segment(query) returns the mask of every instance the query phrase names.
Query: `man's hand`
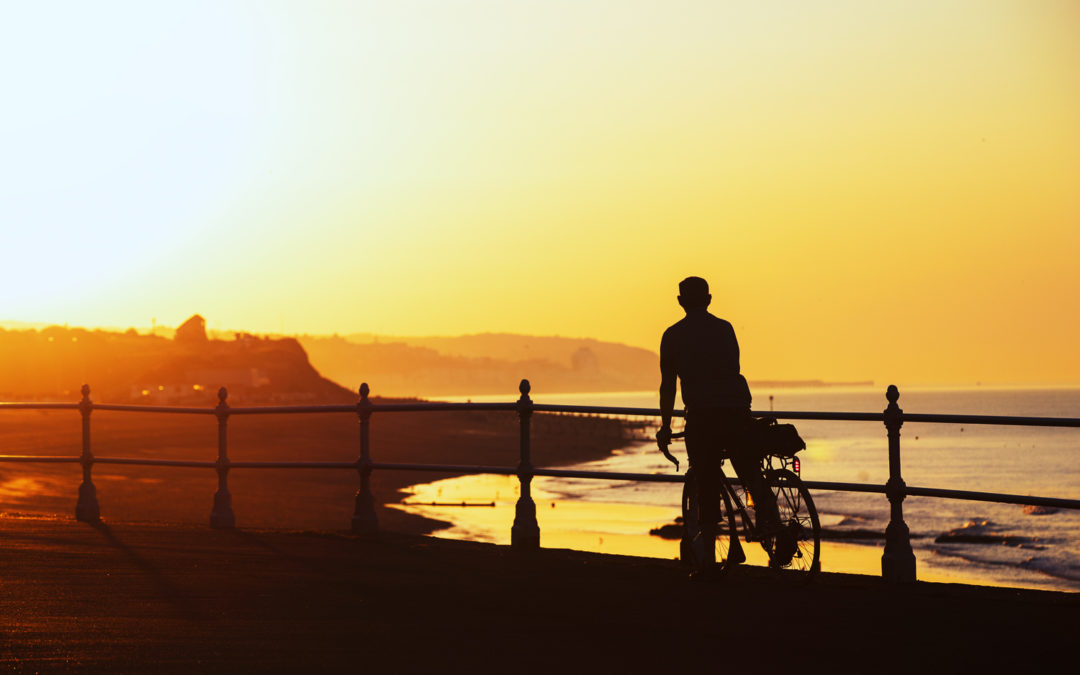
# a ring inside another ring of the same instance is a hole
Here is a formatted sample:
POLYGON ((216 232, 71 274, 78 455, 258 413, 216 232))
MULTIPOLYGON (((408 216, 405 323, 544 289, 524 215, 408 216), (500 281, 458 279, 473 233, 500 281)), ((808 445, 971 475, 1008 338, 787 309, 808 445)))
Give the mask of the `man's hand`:
POLYGON ((670 427, 662 427, 658 430, 656 439, 659 449, 665 457, 675 465, 676 471, 678 471, 679 465, 679 461, 669 452, 668 447, 670 445, 672 432, 670 427))
POLYGON ((671 442, 672 431, 670 427, 664 426, 658 430, 656 439, 658 445, 663 452, 671 442))
POLYGON ((676 472, 679 468, 679 463, 678 459, 674 456, 667 450, 666 446, 662 446, 661 450, 665 457, 675 465, 676 472))

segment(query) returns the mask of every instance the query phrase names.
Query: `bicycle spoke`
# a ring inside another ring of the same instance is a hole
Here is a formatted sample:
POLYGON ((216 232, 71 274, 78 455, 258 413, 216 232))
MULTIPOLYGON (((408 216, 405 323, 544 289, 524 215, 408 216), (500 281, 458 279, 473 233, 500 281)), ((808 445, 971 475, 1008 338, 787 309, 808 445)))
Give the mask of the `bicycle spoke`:
POLYGON ((772 558, 777 541, 788 541, 787 537, 793 537, 794 552, 790 560, 785 560, 783 567, 799 573, 800 577, 806 579, 811 578, 818 569, 817 562, 819 550, 818 529, 815 509, 809 495, 798 477, 783 468, 770 473, 769 477, 775 499, 781 527, 787 529, 782 540, 779 535, 767 538, 766 549, 772 558))
POLYGON ((712 509, 715 519, 708 528, 702 527, 702 507, 696 477, 690 474, 684 486, 683 509, 685 536, 680 550, 683 558, 698 571, 723 571, 729 567, 728 558, 733 539, 737 536, 733 513, 725 493, 721 491, 714 494, 713 498, 717 500, 712 509))

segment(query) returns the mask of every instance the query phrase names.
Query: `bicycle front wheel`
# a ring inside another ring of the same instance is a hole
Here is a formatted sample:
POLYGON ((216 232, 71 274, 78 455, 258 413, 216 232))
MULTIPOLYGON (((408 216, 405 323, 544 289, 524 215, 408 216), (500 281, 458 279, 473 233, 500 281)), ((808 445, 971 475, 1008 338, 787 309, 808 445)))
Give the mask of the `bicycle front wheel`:
POLYGON ((808 490, 796 474, 786 469, 779 469, 766 472, 766 477, 775 496, 780 517, 781 529, 786 530, 786 536, 794 537, 795 549, 789 563, 785 561, 782 567, 798 572, 807 582, 820 572, 820 524, 815 506, 808 490))
POLYGON ((727 492, 720 486, 716 486, 714 498, 716 502, 712 517, 713 522, 708 522, 708 509, 703 508, 699 487, 699 479, 692 467, 686 474, 682 497, 682 507, 684 534, 680 547, 680 558, 696 571, 712 570, 722 572, 730 568, 729 555, 737 536, 734 513, 727 492))

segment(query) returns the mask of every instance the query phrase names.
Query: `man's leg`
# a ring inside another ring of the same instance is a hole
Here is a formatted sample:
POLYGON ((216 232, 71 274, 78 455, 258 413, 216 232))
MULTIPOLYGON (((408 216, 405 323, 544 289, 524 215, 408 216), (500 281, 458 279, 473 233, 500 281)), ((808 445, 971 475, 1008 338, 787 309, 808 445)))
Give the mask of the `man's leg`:
POLYGON ((746 424, 733 424, 734 434, 739 437, 732 439, 732 463, 741 480, 753 498, 756 512, 756 524, 763 537, 767 538, 772 545, 766 547, 770 555, 770 564, 782 568, 789 564, 796 549, 795 534, 789 530, 782 528, 776 497, 766 480, 761 468, 761 451, 755 442, 751 417, 746 415, 746 424))
POLYGON ((779 521, 779 514, 774 495, 764 478, 761 468, 760 459, 757 453, 749 448, 731 452, 732 463, 740 480, 753 499, 756 513, 756 524, 759 529, 773 528, 779 521))
POLYGON ((754 421, 747 411, 740 410, 731 412, 726 427, 725 445, 728 449, 732 464, 740 480, 754 500, 756 516, 756 524, 759 529, 773 528, 779 523, 779 514, 774 494, 765 480, 761 467, 761 450, 756 443, 754 435, 754 421))
POLYGON ((702 547, 703 562, 706 566, 715 562, 715 550, 714 541, 716 533, 715 523, 719 515, 718 505, 719 499, 716 466, 720 449, 717 444, 716 424, 710 416, 696 415, 687 421, 685 441, 688 456, 696 477, 698 508, 698 521, 700 540, 696 543, 702 547))
POLYGON ((716 523, 719 516, 716 475, 710 463, 706 462, 702 472, 698 474, 699 508, 699 513, 702 542, 705 562, 709 564, 715 563, 715 549, 716 523))

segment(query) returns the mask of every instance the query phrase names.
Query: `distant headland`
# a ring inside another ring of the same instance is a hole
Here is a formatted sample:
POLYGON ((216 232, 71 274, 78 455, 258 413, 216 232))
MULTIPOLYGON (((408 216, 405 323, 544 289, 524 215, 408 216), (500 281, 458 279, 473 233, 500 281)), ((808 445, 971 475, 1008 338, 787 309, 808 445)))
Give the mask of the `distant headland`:
MULTIPOLYGON (((5 322, 0 328, 0 395, 11 400, 73 399, 82 383, 91 382, 98 400, 174 403, 205 401, 219 385, 248 402, 335 402, 352 400, 359 382, 370 382, 374 394, 393 397, 431 397, 505 394, 516 395, 516 382, 528 377, 540 391, 566 393, 649 391, 657 388, 659 355, 651 350, 596 339, 492 333, 445 337, 406 337, 369 334, 281 336, 207 330, 204 318, 196 314, 176 328, 156 326, 151 331, 93 329, 5 322)), ((812 379, 750 381, 757 388, 850 386, 871 385, 871 381, 839 382, 812 379)))

